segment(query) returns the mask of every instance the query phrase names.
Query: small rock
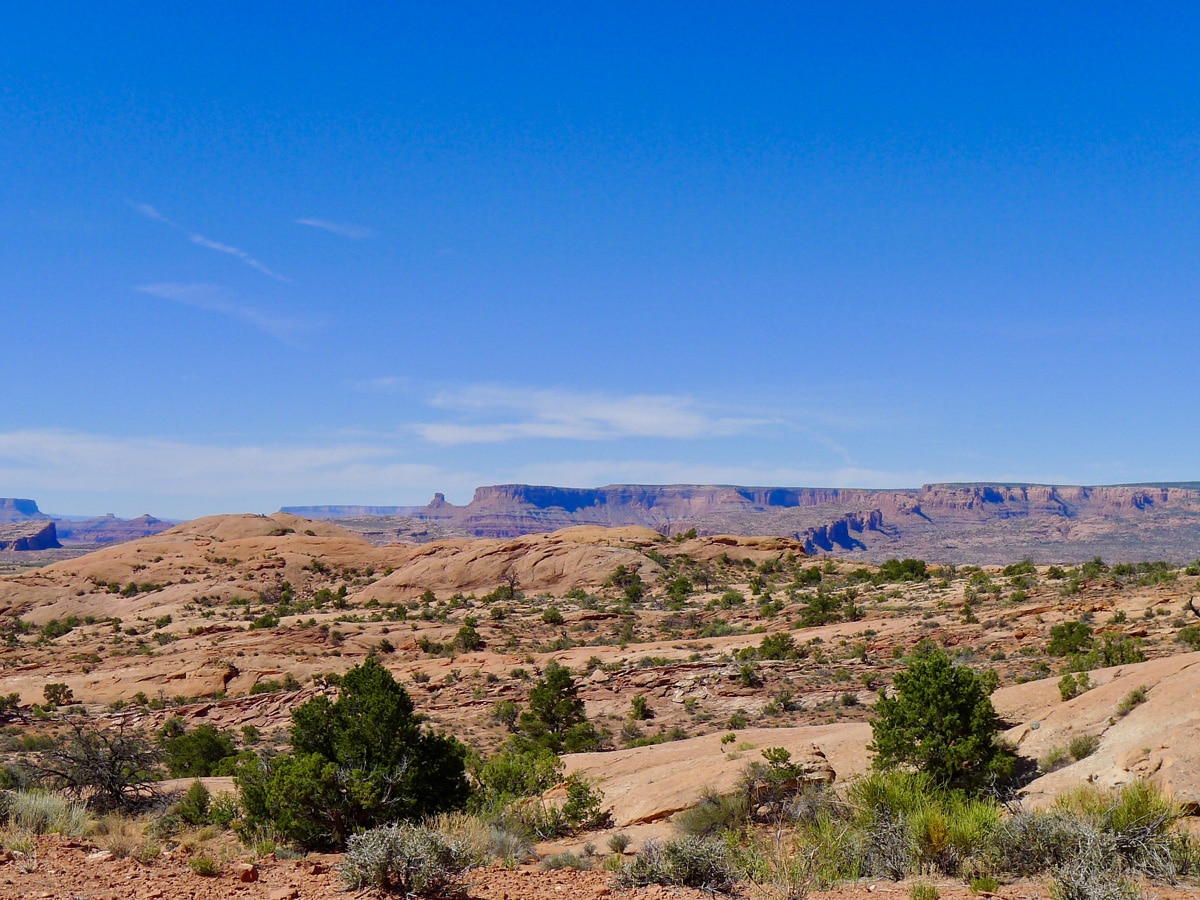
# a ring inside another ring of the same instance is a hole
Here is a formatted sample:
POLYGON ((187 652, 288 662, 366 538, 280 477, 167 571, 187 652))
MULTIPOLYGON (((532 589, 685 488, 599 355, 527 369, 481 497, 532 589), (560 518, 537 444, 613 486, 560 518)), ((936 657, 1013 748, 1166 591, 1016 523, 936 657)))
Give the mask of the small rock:
POLYGON ((284 887, 272 891, 268 896, 268 900, 296 900, 299 896, 299 891, 293 887, 284 887))
POLYGON ((86 860, 88 862, 102 862, 110 860, 113 858, 113 852, 106 850, 98 850, 87 855, 86 860))
POLYGON ((235 872, 239 880, 244 883, 248 883, 257 881, 259 877, 259 872, 256 866, 251 863, 240 863, 235 866, 235 872))

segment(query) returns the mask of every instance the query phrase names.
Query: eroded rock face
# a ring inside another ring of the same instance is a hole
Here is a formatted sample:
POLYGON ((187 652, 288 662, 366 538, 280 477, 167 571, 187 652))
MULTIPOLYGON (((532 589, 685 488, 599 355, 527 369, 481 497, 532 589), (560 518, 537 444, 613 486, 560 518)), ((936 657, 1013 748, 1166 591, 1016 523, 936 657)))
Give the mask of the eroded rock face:
POLYGON ((869 561, 908 556, 941 562, 1007 564, 1027 557, 1041 563, 1080 561, 1099 555, 1112 562, 1161 558, 1189 562, 1200 539, 1200 486, 1072 486, 981 484, 928 484, 916 489, 883 490, 745 487, 712 485, 614 485, 598 488, 566 488, 514 484, 479 487, 470 503, 457 506, 438 494, 426 507, 305 507, 306 515, 358 517, 349 527, 378 543, 421 543, 455 536, 506 539, 582 525, 650 528, 670 536, 696 529, 699 534, 768 534, 795 538, 811 553, 856 554, 869 561))
POLYGON ((54 549, 60 547, 54 522, 37 521, 0 524, 0 550, 27 551, 54 549))

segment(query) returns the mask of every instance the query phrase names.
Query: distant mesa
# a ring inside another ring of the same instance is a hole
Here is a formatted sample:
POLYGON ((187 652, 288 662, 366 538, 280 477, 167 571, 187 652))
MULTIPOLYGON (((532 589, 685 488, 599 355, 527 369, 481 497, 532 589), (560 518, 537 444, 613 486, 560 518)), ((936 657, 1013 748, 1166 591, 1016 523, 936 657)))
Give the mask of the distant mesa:
MULTIPOLYGON (((361 517, 398 516, 412 515, 426 507, 412 506, 373 506, 351 505, 316 505, 312 506, 283 506, 280 512, 308 519, 336 519, 361 517)), ((444 503, 444 496, 438 493, 437 497, 441 497, 444 503)))
POLYGON ((989 483, 927 484, 919 488, 886 490, 718 485, 612 485, 593 489, 511 484, 478 487, 467 505, 449 504, 441 492, 423 507, 343 506, 286 507, 282 511, 310 518, 335 519, 375 543, 420 543, 451 537, 511 538, 581 525, 648 527, 671 537, 695 528, 699 534, 773 535, 801 541, 808 553, 859 556, 868 562, 909 555, 942 562, 1005 563, 1028 557, 1040 563, 1065 562, 1100 556, 1113 561, 1164 559, 1186 563, 1200 556, 1200 483, 1184 482, 1168 484, 1085 486, 989 483))
POLYGON ((68 545, 86 548, 99 545, 119 543, 153 535, 171 528, 175 523, 157 518, 147 514, 133 519, 121 519, 111 514, 104 516, 81 520, 48 515, 40 510, 37 503, 31 499, 0 498, 0 550, 15 550, 19 551, 61 549, 64 541, 68 545))
POLYGON ((51 518, 40 511, 35 500, 14 498, 0 498, 0 522, 15 522, 36 519, 45 520, 51 518))
POLYGON ((57 524, 60 538, 71 544, 99 545, 124 542, 160 533, 172 527, 175 523, 157 518, 148 514, 132 519, 121 519, 111 515, 80 521, 59 520, 57 524))
POLYGON ((0 523, 0 551, 31 551, 57 549, 61 547, 53 521, 36 521, 0 523))

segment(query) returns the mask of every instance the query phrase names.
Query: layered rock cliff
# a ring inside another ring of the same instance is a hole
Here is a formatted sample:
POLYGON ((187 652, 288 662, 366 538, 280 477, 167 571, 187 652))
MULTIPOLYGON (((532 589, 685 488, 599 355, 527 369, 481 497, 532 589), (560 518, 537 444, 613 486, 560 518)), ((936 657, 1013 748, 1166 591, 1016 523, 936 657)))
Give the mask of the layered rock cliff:
POLYGON ((14 522, 32 519, 39 519, 43 520, 50 518, 41 513, 36 502, 30 499, 12 498, 0 498, 0 522, 14 522))
POLYGON ((1027 557, 1044 562, 1068 561, 1100 555, 1113 560, 1169 559, 1185 562, 1200 556, 1200 485, 1071 486, 1003 484, 927 484, 917 489, 891 490, 722 486, 718 485, 613 485, 594 489, 509 484, 479 487, 470 503, 460 506, 448 503, 439 493, 429 505, 393 516, 357 516, 347 525, 377 541, 419 541, 451 535, 504 538, 580 525, 641 526, 674 535, 695 527, 701 534, 784 535, 802 541, 810 553, 857 554, 871 560, 906 554, 950 562, 1007 562, 1027 557))
POLYGON ((60 547, 56 532, 55 523, 51 521, 30 521, 0 524, 0 551, 30 551, 54 549, 60 547))

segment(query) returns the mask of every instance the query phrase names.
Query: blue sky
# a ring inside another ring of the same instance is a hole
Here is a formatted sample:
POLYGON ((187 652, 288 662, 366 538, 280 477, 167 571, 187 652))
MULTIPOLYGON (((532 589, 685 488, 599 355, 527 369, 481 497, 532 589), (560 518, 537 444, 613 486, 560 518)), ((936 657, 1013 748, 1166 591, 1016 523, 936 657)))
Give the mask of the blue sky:
POLYGON ((1047 4, 605 4, 28 4, 7 6, 0 21, 0 373, 0 495, 33 497, 50 511, 179 517, 312 503, 419 504, 438 490, 463 503, 477 484, 518 481, 567 485, 686 482, 899 487, 946 479, 1101 483, 1197 479, 1200 254, 1200 23, 1195 7, 1047 4))

